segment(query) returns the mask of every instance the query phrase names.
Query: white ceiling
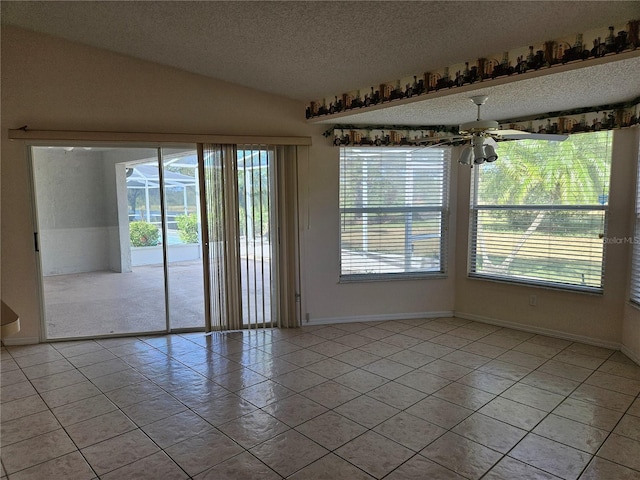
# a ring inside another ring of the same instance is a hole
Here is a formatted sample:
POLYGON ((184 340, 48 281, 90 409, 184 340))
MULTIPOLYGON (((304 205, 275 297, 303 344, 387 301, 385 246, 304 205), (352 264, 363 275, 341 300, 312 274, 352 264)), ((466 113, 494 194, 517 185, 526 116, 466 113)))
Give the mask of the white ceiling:
MULTIPOLYGON (((26 28, 306 102, 480 57, 492 53, 521 47, 611 24, 618 30, 624 28, 628 20, 640 18, 640 1, 438 1, 228 1, 3 1, 1 5, 2 24, 26 28)), ((596 66, 480 89, 491 96, 485 110, 484 118, 503 119, 552 111, 629 100, 640 95, 637 73, 640 69, 640 55, 612 62, 606 66, 596 66)), ((391 124, 454 124, 473 119, 476 111, 466 98, 472 93, 459 92, 327 121, 331 123, 391 124)))

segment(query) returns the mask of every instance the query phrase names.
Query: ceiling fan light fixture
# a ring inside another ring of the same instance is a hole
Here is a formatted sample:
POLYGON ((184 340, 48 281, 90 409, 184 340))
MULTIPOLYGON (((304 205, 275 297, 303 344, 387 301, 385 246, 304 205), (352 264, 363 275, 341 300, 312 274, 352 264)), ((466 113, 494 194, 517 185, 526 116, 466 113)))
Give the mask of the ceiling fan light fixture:
POLYGON ((462 151, 459 159, 459 163, 465 165, 471 165, 473 162, 473 151, 471 147, 472 146, 465 146, 462 151))
POLYGON ((480 164, 484 163, 487 159, 483 148, 483 144, 482 143, 478 143, 473 146, 473 151, 474 163, 479 164, 480 164))
POLYGON ((499 158, 493 146, 486 143, 483 147, 484 152, 484 156, 486 159, 486 161, 490 163, 495 161, 499 158))

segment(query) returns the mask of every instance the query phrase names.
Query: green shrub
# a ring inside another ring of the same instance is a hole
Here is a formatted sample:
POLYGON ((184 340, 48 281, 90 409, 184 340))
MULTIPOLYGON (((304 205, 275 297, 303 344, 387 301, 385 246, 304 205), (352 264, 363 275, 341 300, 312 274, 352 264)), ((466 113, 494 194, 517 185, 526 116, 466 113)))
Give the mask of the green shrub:
POLYGON ((177 226, 179 231, 179 235, 182 242, 187 244, 198 243, 198 223, 196 214, 193 213, 188 215, 181 215, 176 217, 177 226))
POLYGON ((131 245, 135 247, 150 246, 156 246, 159 242, 160 233, 158 227, 150 223, 143 221, 134 221, 129 224, 130 230, 130 237, 131 245))

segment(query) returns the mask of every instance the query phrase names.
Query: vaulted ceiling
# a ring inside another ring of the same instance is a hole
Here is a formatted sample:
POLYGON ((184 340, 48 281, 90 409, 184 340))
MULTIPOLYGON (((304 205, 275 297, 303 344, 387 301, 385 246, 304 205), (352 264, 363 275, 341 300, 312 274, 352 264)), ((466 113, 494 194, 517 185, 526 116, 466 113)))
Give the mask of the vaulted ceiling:
MULTIPOLYGON (((492 52, 500 52, 609 25, 622 30, 629 19, 640 19, 640 1, 557 1, 541 2, 535 1, 260 1, 3 1, 1 5, 2 24, 25 28, 306 102, 480 57, 492 52)), ((498 119, 628 100, 640 95, 637 73, 640 69, 640 53, 621 60, 613 58, 604 65, 596 65, 488 87, 476 86, 472 90, 490 94, 484 117, 498 119)), ((467 99, 471 92, 453 92, 401 106, 394 106, 340 118, 340 122, 375 124, 454 124, 473 119, 474 109, 467 99)))

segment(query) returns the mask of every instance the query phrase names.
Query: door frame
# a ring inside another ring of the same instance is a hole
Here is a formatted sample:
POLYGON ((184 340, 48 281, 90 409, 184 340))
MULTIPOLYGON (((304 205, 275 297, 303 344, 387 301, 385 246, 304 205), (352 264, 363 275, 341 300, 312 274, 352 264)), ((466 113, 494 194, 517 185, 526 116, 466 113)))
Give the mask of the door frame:
MULTIPOLYGON (((101 338, 110 338, 201 331, 206 328, 206 322, 210 321, 206 307, 204 312, 205 318, 202 327, 171 328, 170 309, 169 274, 168 251, 169 246, 167 241, 162 242, 163 294, 165 314, 164 330, 154 330, 103 334, 87 336, 74 336, 59 338, 50 338, 47 326, 47 311, 44 290, 44 274, 42 252, 40 238, 40 221, 36 185, 33 147, 68 147, 81 148, 85 147, 100 148, 122 148, 154 150, 158 172, 162 238, 167 239, 167 219, 166 215, 163 149, 174 148, 184 148, 197 152, 197 148, 200 144, 181 143, 171 142, 150 144, 122 142, 63 141, 57 140, 50 141, 40 140, 25 142, 29 194, 32 202, 31 217, 34 239, 34 251, 36 258, 36 265, 37 301, 40 312, 40 323, 39 342, 54 342, 101 338)), ((207 264, 206 257, 202 257, 203 270, 207 264)), ((201 211, 201 220, 206 216, 206 212, 201 211)), ((204 191, 200 189, 200 198, 204 197, 204 191)), ((198 156, 198 165, 202 162, 198 156)), ((203 237, 201 246, 205 246, 203 237)))
MULTIPOLYGON (((98 146, 154 148, 179 144, 195 144, 199 149, 204 143, 238 144, 258 144, 304 147, 304 149, 297 148, 298 152, 303 152, 303 169, 308 170, 309 155, 308 147, 312 145, 312 136, 229 135, 140 132, 94 131, 52 130, 32 130, 25 127, 18 129, 8 129, 8 140, 21 141, 25 149, 28 173, 28 188, 30 189, 32 226, 35 242, 39 226, 33 178, 31 147, 44 146, 98 146)), ((40 311, 40 325, 39 338, 41 342, 45 340, 45 313, 42 283, 42 270, 40 252, 36 251, 37 300, 40 311)), ((298 282, 296 296, 298 310, 305 311, 304 304, 305 300, 304 295, 300 297, 305 288, 305 284, 300 273, 301 262, 300 249, 304 249, 305 242, 300 239, 297 247, 298 282)), ((308 227, 308 218, 303 213, 304 218, 295 218, 296 223, 300 221, 308 227)), ((132 336, 131 332, 120 335, 105 335, 106 337, 123 336, 132 336)), ((206 214, 201 209, 201 215, 206 219, 206 214)), ((306 319, 299 318, 299 323, 303 323, 306 319)), ((305 197, 303 203, 309 202, 305 197)), ((205 307, 205 312, 210 310, 205 307)), ((298 237, 302 233, 298 231, 298 237)), ((299 213, 304 211, 304 207, 299 213)))

